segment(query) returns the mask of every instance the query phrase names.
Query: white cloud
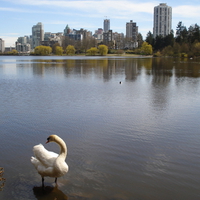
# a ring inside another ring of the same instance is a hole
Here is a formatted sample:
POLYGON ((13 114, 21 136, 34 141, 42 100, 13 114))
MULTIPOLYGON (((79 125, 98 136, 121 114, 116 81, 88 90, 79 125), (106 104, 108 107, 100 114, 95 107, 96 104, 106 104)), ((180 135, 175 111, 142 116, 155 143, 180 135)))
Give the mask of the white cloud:
MULTIPOLYGON (((71 9, 85 13, 94 13, 97 15, 104 15, 106 14, 118 16, 122 16, 135 13, 139 13, 140 12, 152 14, 153 12, 153 7, 156 5, 155 2, 140 3, 126 0, 124 1, 100 0, 94 1, 90 0, 86 1, 65 1, 61 0, 61 1, 57 0, 59 1, 52 0, 54 1, 42 0, 31 0, 27 1, 23 0, 20 0, 16 1, 10 1, 16 4, 36 6, 44 6, 49 7, 50 11, 56 8, 61 8, 65 9, 67 13, 69 10, 71 13, 71 9)), ((78 14, 80 13, 75 13, 78 14)))
POLYGON ((6 7, 0 7, 0 11, 4 11, 17 12, 25 12, 21 9, 12 8, 6 7))
POLYGON ((172 12, 173 16, 176 16, 180 18, 200 18, 200 14, 199 9, 200 11, 200 6, 195 6, 181 5, 183 6, 179 6, 172 8, 172 12))
MULTIPOLYGON (((6 34, 7 35, 3 36, 2 37, 5 42, 5 47, 10 47, 10 46, 14 47, 15 46, 15 42, 16 42, 18 37, 16 36, 10 36, 6 34)), ((12 35, 11 33, 10 35, 12 35)))

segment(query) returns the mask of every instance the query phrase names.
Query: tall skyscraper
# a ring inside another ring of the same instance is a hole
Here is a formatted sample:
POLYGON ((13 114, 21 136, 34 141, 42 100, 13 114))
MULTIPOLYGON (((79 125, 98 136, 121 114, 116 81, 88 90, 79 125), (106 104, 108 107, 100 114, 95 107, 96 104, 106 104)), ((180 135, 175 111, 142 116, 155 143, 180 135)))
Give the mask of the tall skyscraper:
POLYGON ((5 50, 5 45, 4 40, 0 38, 0 53, 3 53, 5 50))
POLYGON ((172 27, 172 8, 165 3, 159 3, 161 4, 155 7, 154 8, 154 24, 153 33, 154 37, 161 35, 165 37, 166 35, 170 34, 172 27))
POLYGON ((67 25, 64 30, 64 34, 62 35, 67 36, 69 34, 70 34, 71 31, 68 25, 67 25))
POLYGON ((109 19, 105 19, 104 22, 104 32, 108 32, 110 29, 110 20, 109 19))
POLYGON ((39 22, 38 24, 33 26, 32 29, 32 48, 36 48, 34 47, 41 45, 41 41, 45 40, 44 39, 44 31, 42 23, 39 22))
POLYGON ((126 38, 132 39, 132 40, 136 42, 137 41, 138 31, 138 26, 135 24, 137 23, 132 21, 134 20, 130 20, 130 22, 127 22, 126 25, 126 38))

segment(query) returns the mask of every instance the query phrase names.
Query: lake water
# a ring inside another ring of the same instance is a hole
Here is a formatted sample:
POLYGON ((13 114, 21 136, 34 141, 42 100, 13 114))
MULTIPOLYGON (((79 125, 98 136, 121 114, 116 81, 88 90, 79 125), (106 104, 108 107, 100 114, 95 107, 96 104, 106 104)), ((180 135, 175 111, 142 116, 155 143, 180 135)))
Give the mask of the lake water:
POLYGON ((0 199, 5 200, 50 199, 55 200, 72 199, 153 200, 193 200, 200 199, 200 60, 178 60, 166 58, 93 57, 9 57, 0 56, 0 167, 4 168, 3 176, 6 180, 5 185, 1 179, 0 199), (45 192, 41 188, 41 178, 30 161, 32 154, 32 146, 41 143, 49 150, 59 153, 59 148, 55 143, 45 144, 47 137, 52 134, 57 134, 66 142, 68 149, 68 155, 66 161, 69 166, 69 171, 64 177, 58 178, 58 187, 53 187, 54 178, 45 178, 45 192))

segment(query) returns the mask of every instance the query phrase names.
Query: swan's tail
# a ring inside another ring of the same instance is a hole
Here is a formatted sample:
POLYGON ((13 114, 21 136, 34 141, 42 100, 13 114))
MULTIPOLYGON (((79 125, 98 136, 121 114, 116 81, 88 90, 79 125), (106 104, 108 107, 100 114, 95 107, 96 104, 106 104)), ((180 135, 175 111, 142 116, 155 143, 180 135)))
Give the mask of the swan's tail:
POLYGON ((31 157, 31 161, 32 163, 35 167, 36 169, 37 167, 39 163, 39 162, 35 157, 31 157))

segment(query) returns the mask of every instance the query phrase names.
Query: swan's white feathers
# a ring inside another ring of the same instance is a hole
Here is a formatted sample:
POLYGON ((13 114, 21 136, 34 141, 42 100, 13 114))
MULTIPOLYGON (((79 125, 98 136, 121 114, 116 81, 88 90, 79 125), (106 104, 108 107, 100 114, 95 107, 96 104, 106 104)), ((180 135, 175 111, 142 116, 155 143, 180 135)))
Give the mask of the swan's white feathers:
POLYGON ((42 165, 46 167, 54 166, 53 165, 53 164, 55 160, 58 156, 58 154, 51 151, 46 150, 42 144, 38 144, 40 145, 35 145, 33 148, 33 150, 35 157, 40 163, 42 165))
POLYGON ((36 145, 33 148, 33 150, 35 157, 31 157, 31 161, 32 163, 35 167, 39 174, 43 177, 47 176, 52 177, 57 177, 55 178, 65 175, 68 171, 68 166, 66 162, 65 161, 67 154, 67 148, 65 143, 61 138, 56 135, 51 135, 49 140, 50 141, 56 142, 60 147, 60 154, 59 154, 46 150, 42 144, 36 145))

